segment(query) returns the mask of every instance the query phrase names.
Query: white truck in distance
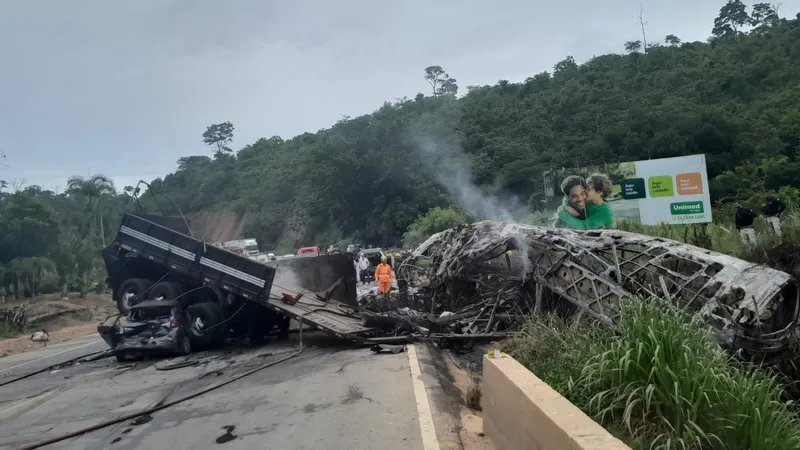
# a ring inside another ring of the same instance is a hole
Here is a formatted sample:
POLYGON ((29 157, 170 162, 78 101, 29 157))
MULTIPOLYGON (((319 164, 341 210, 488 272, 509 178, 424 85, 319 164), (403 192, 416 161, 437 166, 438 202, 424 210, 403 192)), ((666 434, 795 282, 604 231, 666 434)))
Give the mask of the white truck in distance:
POLYGON ((250 238, 251 239, 246 239, 227 241, 222 243, 222 247, 227 250, 247 257, 254 258, 259 255, 259 248, 256 239, 250 238))

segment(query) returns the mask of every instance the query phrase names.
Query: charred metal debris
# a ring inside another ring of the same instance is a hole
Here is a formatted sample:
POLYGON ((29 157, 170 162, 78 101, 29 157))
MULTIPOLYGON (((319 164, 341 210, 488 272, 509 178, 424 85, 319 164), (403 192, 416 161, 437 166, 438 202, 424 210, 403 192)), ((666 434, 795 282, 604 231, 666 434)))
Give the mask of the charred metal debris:
POLYGON ((614 230, 594 231, 577 231, 489 221, 483 221, 434 234, 396 268, 399 294, 383 297, 368 295, 358 299, 364 324, 382 330, 381 335, 368 340, 383 343, 425 339, 452 341, 501 338, 514 332, 530 314, 551 310, 588 316, 608 325, 618 322, 620 302, 640 296, 657 296, 674 306, 696 315, 712 329, 723 347, 742 350, 752 356, 778 354, 792 344, 800 303, 795 279, 786 273, 676 241, 614 230))

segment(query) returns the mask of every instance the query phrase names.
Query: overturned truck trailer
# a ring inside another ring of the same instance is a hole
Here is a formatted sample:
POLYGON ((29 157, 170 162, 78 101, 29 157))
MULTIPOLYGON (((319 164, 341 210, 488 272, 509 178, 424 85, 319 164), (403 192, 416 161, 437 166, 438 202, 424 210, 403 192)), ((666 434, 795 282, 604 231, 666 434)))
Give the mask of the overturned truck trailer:
POLYGON ((786 273, 676 241, 614 230, 594 231, 577 231, 489 221, 484 221, 444 231, 429 238, 397 269, 403 290, 419 276, 421 265, 427 266, 428 285, 424 289, 441 305, 440 310, 449 310, 450 318, 470 317, 463 329, 465 333, 492 332, 537 309, 566 302, 574 309, 609 324, 617 322, 621 300, 639 295, 651 295, 663 298, 676 306, 699 316, 711 327, 723 347, 747 351, 751 357, 775 355, 788 348, 792 342, 800 305, 795 279, 786 273), (473 297, 481 295, 485 300, 477 303, 473 297))

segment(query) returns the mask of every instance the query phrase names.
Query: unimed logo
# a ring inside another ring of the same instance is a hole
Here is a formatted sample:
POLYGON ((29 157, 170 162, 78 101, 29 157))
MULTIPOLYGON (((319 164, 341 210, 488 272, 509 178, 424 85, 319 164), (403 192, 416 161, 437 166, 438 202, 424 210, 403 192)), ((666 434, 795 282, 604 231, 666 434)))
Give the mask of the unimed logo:
POLYGON ((670 204, 670 210, 672 215, 697 214, 704 214, 704 205, 702 201, 689 201, 687 202, 678 202, 670 204))

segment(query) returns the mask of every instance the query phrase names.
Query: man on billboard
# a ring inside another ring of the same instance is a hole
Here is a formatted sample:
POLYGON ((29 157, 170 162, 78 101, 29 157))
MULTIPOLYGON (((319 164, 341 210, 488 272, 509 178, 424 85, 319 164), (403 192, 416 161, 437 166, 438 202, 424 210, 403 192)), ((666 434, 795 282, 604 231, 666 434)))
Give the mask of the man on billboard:
POLYGON ((559 209, 558 213, 560 222, 573 229, 612 229, 614 224, 613 212, 606 199, 612 194, 612 184, 609 178, 600 174, 592 174, 585 182, 584 218, 578 213, 579 209, 574 206, 575 201, 571 201, 572 195, 568 197, 559 209))
POLYGON ((583 221, 586 217, 585 204, 586 206, 586 192, 587 186, 584 178, 576 175, 570 175, 563 180, 561 184, 561 190, 564 196, 563 204, 558 208, 559 216, 553 226, 557 228, 571 228, 562 218, 560 213, 565 210, 567 215, 583 221))

